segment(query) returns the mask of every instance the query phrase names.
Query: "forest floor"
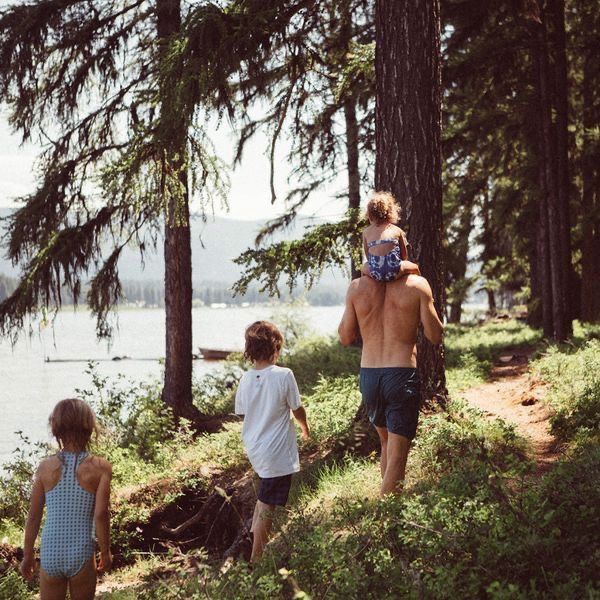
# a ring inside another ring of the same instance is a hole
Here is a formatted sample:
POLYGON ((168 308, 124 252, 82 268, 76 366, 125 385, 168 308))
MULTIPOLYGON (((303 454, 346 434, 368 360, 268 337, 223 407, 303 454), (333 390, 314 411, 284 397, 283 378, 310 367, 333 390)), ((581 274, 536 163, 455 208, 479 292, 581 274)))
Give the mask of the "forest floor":
POLYGON ((505 348, 492 368, 487 382, 464 390, 461 394, 470 405, 482 411, 489 418, 499 418, 515 426, 517 432, 529 442, 531 454, 537 465, 536 475, 540 475, 547 471, 550 467, 561 455, 560 445, 550 431, 550 419, 554 412, 544 400, 546 393, 546 384, 537 378, 530 370, 529 365, 533 350, 521 348, 505 348))

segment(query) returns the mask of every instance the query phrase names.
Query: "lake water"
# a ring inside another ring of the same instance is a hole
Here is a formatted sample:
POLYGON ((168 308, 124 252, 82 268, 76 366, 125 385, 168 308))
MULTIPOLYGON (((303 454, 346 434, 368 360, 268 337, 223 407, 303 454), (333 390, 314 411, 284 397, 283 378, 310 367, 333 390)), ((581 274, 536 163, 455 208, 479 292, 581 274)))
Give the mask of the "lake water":
MULTIPOLYGON (((60 399, 74 395, 76 389, 90 388, 90 377, 85 374, 86 360, 96 360, 99 374, 113 378, 121 374, 135 381, 160 376, 161 366, 157 360, 164 357, 165 317, 162 309, 126 309, 119 312, 118 327, 110 347, 104 342, 97 342, 95 336, 95 322, 88 311, 81 309, 76 311, 64 310, 57 315, 54 327, 48 326, 37 331, 31 337, 24 333, 13 348, 7 340, 0 340, 0 464, 6 461, 18 444, 17 431, 21 431, 32 440, 49 441, 47 418, 54 404, 60 399), (129 356, 130 360, 112 361, 114 356, 129 356), (63 360, 67 362, 46 362, 46 360, 63 360)), ((285 320, 286 309, 279 306, 259 306, 220 308, 196 307, 193 311, 193 336, 194 346, 234 349, 242 349, 244 328, 256 319, 271 319, 277 323, 285 320)), ((291 309, 297 318, 310 330, 324 334, 334 333, 343 311, 343 306, 328 307, 304 307, 291 309)), ((218 367, 220 362, 195 360, 194 372, 197 377, 218 367)))

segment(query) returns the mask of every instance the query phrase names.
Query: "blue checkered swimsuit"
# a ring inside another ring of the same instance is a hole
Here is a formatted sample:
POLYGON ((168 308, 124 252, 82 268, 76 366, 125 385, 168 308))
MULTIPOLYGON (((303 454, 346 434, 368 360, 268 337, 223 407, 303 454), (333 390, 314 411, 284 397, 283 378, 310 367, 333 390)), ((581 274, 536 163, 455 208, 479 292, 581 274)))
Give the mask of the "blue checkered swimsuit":
POLYGON ((94 515, 95 495, 83 489, 77 479, 77 468, 87 456, 86 452, 76 453, 62 451, 59 456, 63 464, 61 477, 57 485, 46 493, 46 518, 41 540, 40 560, 42 569, 51 577, 60 578, 70 578, 77 574, 94 553, 95 547, 94 515))
POLYGON ((374 240, 368 243, 367 248, 367 261, 371 277, 377 281, 387 282, 395 280, 399 273, 402 260, 400 247, 398 239, 388 239, 374 240), (393 243, 394 245, 391 251, 386 254, 380 256, 371 254, 368 249, 385 243, 393 243))

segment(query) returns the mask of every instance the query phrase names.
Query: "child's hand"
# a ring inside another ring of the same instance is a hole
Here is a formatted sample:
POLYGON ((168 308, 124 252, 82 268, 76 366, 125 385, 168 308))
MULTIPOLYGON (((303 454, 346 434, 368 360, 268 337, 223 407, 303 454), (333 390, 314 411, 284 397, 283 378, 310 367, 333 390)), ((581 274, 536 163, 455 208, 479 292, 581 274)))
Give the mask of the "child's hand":
POLYGON ((24 556, 24 557, 20 565, 20 572, 23 578, 27 581, 31 581, 33 578, 34 569, 35 565, 35 561, 33 556, 24 556))
POLYGON ((113 560, 112 554, 108 551, 100 553, 100 559, 98 563, 98 571, 102 572, 110 570, 113 560))
POLYGON ((310 439, 310 430, 307 425, 307 427, 301 429, 301 436, 303 440, 307 440, 310 439))

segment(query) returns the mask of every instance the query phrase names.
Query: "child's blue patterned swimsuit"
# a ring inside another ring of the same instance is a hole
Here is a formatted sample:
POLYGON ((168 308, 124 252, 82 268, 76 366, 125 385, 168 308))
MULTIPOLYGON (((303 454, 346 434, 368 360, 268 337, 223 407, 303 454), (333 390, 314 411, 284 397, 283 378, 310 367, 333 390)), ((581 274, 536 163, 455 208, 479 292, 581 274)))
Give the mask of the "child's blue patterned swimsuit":
POLYGON ((378 256, 367 252, 367 260, 371 277, 377 281, 387 282, 395 280, 399 273, 402 260, 400 246, 397 239, 384 239, 380 240, 375 240, 368 243, 368 248, 385 243, 394 243, 393 249, 385 255, 378 256))
POLYGON ((77 574, 89 559, 94 555, 95 547, 94 515, 95 495, 83 489, 77 479, 77 469, 88 453, 61 452, 60 456, 63 463, 61 478, 56 486, 46 493, 46 518, 41 540, 40 560, 42 569, 51 577, 60 578, 70 578, 77 574))

